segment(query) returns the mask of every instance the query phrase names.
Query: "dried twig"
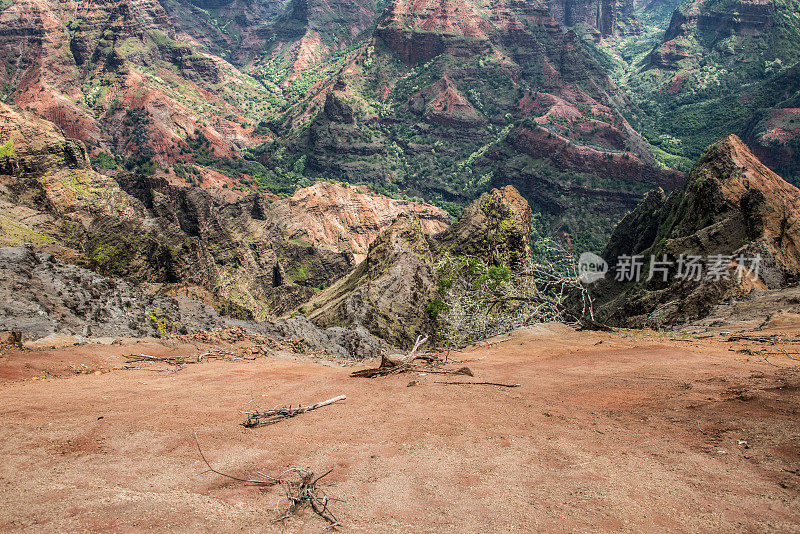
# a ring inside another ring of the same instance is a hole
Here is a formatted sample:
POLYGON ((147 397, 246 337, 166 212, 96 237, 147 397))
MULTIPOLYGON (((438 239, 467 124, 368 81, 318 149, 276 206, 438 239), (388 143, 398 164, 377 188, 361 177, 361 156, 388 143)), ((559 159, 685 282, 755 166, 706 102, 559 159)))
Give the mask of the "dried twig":
POLYGON ((487 385, 503 387, 510 388, 520 387, 521 385, 517 383, 513 384, 502 383, 490 382, 461 382, 439 381, 433 381, 437 384, 458 385, 487 385))
POLYGON ((284 407, 263 411, 244 412, 249 415, 242 425, 248 428, 273 424, 278 422, 334 403, 346 399, 346 395, 341 395, 315 404, 304 406, 300 405, 296 408, 288 407, 284 407))

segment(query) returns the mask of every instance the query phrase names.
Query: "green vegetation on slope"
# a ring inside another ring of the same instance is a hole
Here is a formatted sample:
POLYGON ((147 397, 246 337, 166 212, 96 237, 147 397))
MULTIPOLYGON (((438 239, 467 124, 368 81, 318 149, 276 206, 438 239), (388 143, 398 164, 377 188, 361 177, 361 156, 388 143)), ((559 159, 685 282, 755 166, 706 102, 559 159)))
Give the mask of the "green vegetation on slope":
MULTIPOLYGON (((605 66, 618 84, 631 95, 640 111, 641 122, 637 126, 654 149, 655 157, 668 166, 686 171, 710 144, 732 133, 741 134, 752 127, 753 118, 772 108, 787 107, 787 101, 800 90, 800 84, 786 76, 800 57, 800 0, 776 0, 771 22, 766 22, 768 30, 736 30, 739 2, 735 0, 706 0, 701 7, 702 16, 719 21, 714 24, 685 23, 687 34, 677 36, 665 45, 680 52, 669 68, 655 64, 651 56, 652 51, 662 46, 664 35, 664 18, 660 27, 648 25, 645 35, 603 42, 597 45, 587 38, 583 39, 584 46, 605 66)), ((639 17, 647 20, 648 12, 643 10, 639 17)), ((687 2, 680 9, 686 13, 690 6, 687 2)))

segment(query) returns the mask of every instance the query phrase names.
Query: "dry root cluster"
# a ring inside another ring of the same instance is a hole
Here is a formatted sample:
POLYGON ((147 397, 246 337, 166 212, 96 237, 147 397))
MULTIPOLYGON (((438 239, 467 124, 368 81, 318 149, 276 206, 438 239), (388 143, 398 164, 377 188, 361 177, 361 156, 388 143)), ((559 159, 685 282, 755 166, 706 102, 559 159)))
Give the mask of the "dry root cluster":
POLYGON ((320 481, 334 470, 331 469, 317 477, 313 471, 304 468, 292 467, 275 477, 273 477, 257 471, 255 478, 242 478, 218 471, 212 467, 206 458, 200 446, 199 441, 195 432, 195 440, 199 454, 209 471, 224 477, 264 488, 276 486, 280 486, 284 493, 281 501, 285 500, 289 503, 287 507, 275 521, 284 523, 304 507, 308 506, 328 523, 328 528, 334 529, 341 524, 330 509, 328 504, 341 501, 326 495, 320 481))

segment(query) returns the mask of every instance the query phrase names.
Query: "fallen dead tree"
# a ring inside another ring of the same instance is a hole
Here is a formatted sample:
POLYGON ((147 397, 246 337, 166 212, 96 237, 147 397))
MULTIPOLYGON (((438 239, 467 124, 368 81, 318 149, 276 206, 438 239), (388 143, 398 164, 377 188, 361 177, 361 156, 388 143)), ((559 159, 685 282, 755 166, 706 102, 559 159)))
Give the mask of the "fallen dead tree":
POLYGON ((248 415, 246 420, 242 424, 244 427, 249 428, 273 424, 278 422, 334 403, 346 399, 346 395, 342 395, 314 404, 305 406, 299 405, 295 408, 290 407, 285 407, 277 408, 265 411, 260 411, 244 412, 248 415))
POLYGON ((436 324, 437 342, 443 346, 462 347, 524 327, 539 323, 558 322, 586 330, 611 330, 608 326, 599 323, 594 317, 592 296, 578 276, 577 261, 568 251, 555 243, 547 242, 547 254, 538 254, 535 261, 514 267, 489 265, 481 258, 469 256, 444 256, 437 265, 439 281, 438 295, 428 307, 427 311, 436 324))
POLYGON ((284 493, 283 498, 289 502, 289 507, 274 521, 284 523, 305 506, 309 506, 314 512, 328 523, 328 528, 333 529, 341 525, 329 507, 331 502, 342 502, 341 500, 326 496, 320 484, 321 480, 334 470, 330 469, 321 475, 317 476, 311 470, 295 467, 291 467, 276 477, 272 477, 263 473, 257 472, 257 478, 242 478, 218 471, 211 466, 202 451, 195 431, 194 436, 198 451, 209 472, 237 481, 261 487, 267 487, 280 486, 284 493))
POLYGON ((382 356, 380 367, 360 370, 351 373, 352 377, 372 378, 408 372, 474 376, 473 372, 467 367, 462 367, 458 369, 449 369, 445 367, 446 362, 433 353, 417 353, 418 349, 428 340, 427 336, 418 336, 412 350, 406 355, 382 356), (416 360, 420 360, 426 363, 420 364, 416 360))

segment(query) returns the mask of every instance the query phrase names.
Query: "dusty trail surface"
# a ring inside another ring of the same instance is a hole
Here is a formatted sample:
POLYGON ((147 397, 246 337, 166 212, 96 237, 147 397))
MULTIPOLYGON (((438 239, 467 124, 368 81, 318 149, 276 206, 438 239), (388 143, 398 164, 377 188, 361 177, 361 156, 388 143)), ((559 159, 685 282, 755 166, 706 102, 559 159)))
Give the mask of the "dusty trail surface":
MULTIPOLYGON (((476 373, 474 380, 519 383, 519 388, 435 384, 441 380, 463 380, 446 376, 405 374, 374 379, 349 378, 352 368, 287 358, 262 358, 248 362, 211 361, 187 366, 178 373, 119 370, 125 353, 192 354, 196 347, 157 341, 8 352, 0 357, 0 530, 112 532, 166 531, 277 532, 279 488, 260 489, 205 473, 191 433, 195 430, 213 467, 241 477, 260 471, 274 475, 289 466, 309 467, 320 473, 334 467, 327 493, 346 501, 332 506, 348 532, 703 531, 800 531, 800 373, 790 358, 771 357, 773 365, 718 336, 696 341, 643 332, 587 333, 550 325, 515 333, 510 341, 456 355, 476 373), (347 400, 268 427, 247 430, 240 425, 252 399, 263 408, 319 401, 342 394, 347 400)), ((321 532, 325 523, 308 510, 286 523, 287 532, 321 532)))

